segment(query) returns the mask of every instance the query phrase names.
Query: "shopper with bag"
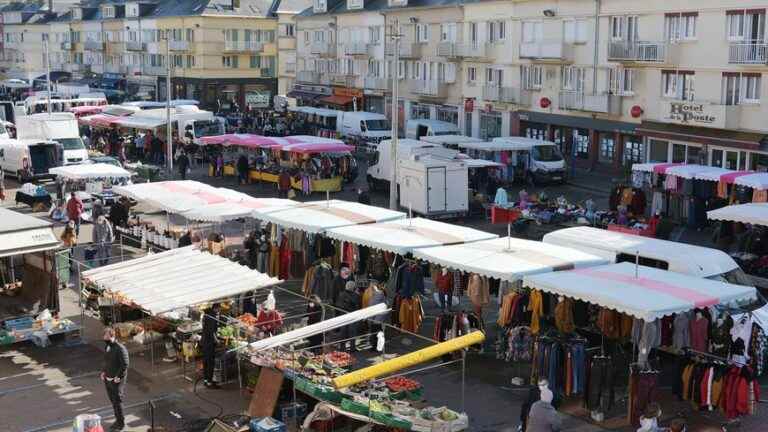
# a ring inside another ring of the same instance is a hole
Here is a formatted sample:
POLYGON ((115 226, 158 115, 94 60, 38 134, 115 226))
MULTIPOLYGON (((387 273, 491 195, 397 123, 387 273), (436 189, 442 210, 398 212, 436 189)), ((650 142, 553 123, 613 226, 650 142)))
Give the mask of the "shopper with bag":
POLYGON ((126 347, 117 341, 115 331, 112 327, 107 327, 104 332, 103 338, 106 344, 104 359, 104 367, 100 375, 101 379, 105 384, 107 395, 113 407, 115 419, 114 424, 110 427, 109 431, 121 431, 125 426, 123 408, 122 404, 129 363, 129 356, 126 347))
POLYGON ((68 220, 74 221, 76 234, 79 236, 79 232, 81 223, 81 218, 84 211, 84 206, 82 200, 78 197, 74 191, 73 191, 69 200, 66 205, 67 213, 68 220))

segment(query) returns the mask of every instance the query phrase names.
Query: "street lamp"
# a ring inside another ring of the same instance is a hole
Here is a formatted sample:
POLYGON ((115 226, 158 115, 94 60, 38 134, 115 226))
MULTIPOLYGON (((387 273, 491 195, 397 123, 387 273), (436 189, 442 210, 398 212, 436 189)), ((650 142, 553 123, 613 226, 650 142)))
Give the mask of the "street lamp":
POLYGON ((166 118, 167 138, 166 163, 169 175, 172 175, 173 171, 173 154, 171 108, 171 69, 170 46, 170 31, 166 30, 164 35, 160 38, 166 42, 166 118))
POLYGON ((398 210, 397 193, 397 158, 399 131, 398 123, 399 119, 398 85, 400 40, 402 36, 399 26, 399 21, 396 19, 393 26, 393 32, 390 36, 394 43, 394 48, 393 53, 394 55, 392 71, 392 97, 391 110, 392 136, 390 141, 391 145, 391 159, 392 175, 390 181, 390 193, 389 206, 391 210, 398 210))
POLYGON ((47 34, 42 34, 43 42, 43 46, 45 54, 46 70, 47 92, 47 109, 50 117, 52 116, 51 85, 51 72, 50 53, 49 40, 47 34))

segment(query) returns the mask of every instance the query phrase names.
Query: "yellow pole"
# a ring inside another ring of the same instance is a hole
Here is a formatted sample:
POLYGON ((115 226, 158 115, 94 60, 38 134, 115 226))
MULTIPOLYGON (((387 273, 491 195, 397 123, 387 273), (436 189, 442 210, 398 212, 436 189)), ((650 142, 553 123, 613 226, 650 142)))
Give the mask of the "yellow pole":
POLYGON ((336 378, 333 381, 334 386, 338 389, 344 388, 407 368, 430 360, 451 352, 471 346, 482 342, 485 338, 485 334, 479 330, 475 332, 438 344, 368 367, 344 375, 336 378))

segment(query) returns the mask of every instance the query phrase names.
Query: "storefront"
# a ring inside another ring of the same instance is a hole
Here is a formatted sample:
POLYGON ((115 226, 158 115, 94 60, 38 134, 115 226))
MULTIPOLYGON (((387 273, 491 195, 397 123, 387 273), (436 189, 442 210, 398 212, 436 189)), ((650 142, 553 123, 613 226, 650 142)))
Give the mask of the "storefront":
POLYGON ((290 98, 295 98, 297 106, 315 106, 318 99, 329 96, 333 94, 332 88, 328 86, 318 85, 294 84, 293 89, 286 95, 290 98))
POLYGON ((520 111, 513 114, 511 123, 512 135, 519 135, 532 138, 549 140, 558 144, 564 155, 578 167, 596 169, 607 171, 616 171, 644 158, 645 148, 642 138, 635 133, 636 124, 607 120, 525 111, 520 111))
POLYGON ((276 94, 277 88, 277 80, 270 78, 241 78, 219 79, 184 78, 172 78, 173 97, 177 99, 189 98, 200 101, 200 108, 217 111, 242 110, 250 106, 254 108, 267 108, 271 106, 272 96, 276 94))
POLYGON ((135 75, 126 77, 126 92, 130 100, 140 99, 141 100, 157 100, 158 92, 158 84, 159 78, 152 76, 135 75))
POLYGON ((320 98, 317 101, 320 106, 343 111, 357 111, 362 109, 364 105, 363 100, 363 90, 357 89, 338 87, 332 88, 333 93, 332 95, 320 98))
POLYGON ((480 111, 480 138, 487 140, 502 136, 502 117, 500 112, 496 111, 480 111))
POLYGON ((427 104, 415 102, 410 102, 410 114, 409 119, 431 119, 431 115, 430 113, 433 106, 431 104, 427 104))
POLYGON ((445 105, 437 106, 437 120, 442 121, 453 124, 459 127, 459 108, 456 106, 445 105))
POLYGON ((385 114, 385 99, 384 92, 375 91, 366 89, 364 92, 364 111, 374 113, 385 114))

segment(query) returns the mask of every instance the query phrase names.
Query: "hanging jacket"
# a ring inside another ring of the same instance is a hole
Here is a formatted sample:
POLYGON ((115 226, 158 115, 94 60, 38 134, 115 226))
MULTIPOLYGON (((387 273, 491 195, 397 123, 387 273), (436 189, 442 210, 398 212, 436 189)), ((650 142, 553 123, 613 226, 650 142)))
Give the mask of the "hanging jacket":
POLYGON ((310 294, 317 295, 324 303, 333 304, 334 294, 333 286, 334 276, 332 270, 322 265, 316 267, 314 274, 314 278, 311 284, 310 294))
POLYGON ((398 284, 396 292, 402 297, 408 299, 413 297, 417 294, 425 295, 423 276, 420 266, 410 265, 405 265, 399 273, 398 284))

